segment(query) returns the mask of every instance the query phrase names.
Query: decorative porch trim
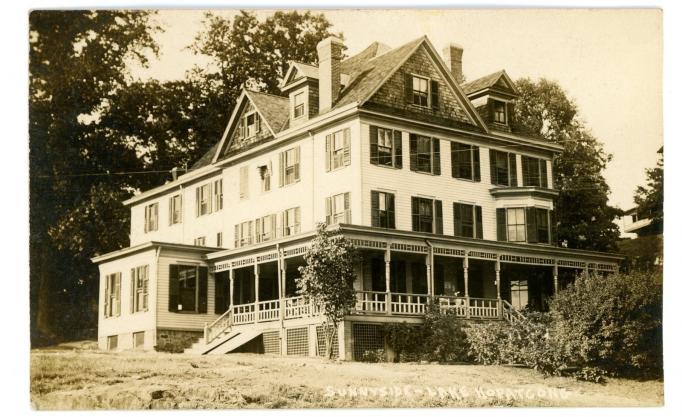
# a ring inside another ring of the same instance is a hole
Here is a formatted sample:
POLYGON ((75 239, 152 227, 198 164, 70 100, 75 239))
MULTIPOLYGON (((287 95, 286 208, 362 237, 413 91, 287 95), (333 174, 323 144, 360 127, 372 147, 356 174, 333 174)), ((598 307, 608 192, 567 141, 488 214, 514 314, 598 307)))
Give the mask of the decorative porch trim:
POLYGON ((360 239, 352 238, 348 240, 350 240, 352 244, 358 248, 371 249, 387 249, 387 243, 383 241, 374 240, 366 239, 360 239))
POLYGON ((274 251, 276 252, 272 252, 257 256, 256 261, 257 263, 261 263, 270 261, 277 260, 278 256, 278 252, 274 251))
POLYGON ((428 247, 425 245, 421 245, 402 243, 391 243, 389 248, 393 251, 408 252, 412 253, 427 254, 428 252, 428 247))
POLYGON ((586 262, 572 259, 557 259, 557 266, 561 267, 576 268, 584 269, 588 266, 586 262))
POLYGON ((555 264, 555 260, 552 258, 537 257, 527 256, 523 256, 507 254, 500 254, 500 262, 520 264, 533 265, 553 266, 555 264))
POLYGON ((301 246, 291 248, 287 248, 283 249, 283 257, 286 258, 297 256, 305 254, 309 250, 309 246, 305 245, 301 246))
POLYGON ((479 259, 489 260, 493 261, 497 260, 497 254, 493 252, 475 251, 470 250, 468 253, 468 257, 470 258, 479 259))
POLYGON ((465 250, 463 249, 447 248, 435 246, 433 248, 433 254, 436 255, 455 257, 463 258, 465 255, 465 250))

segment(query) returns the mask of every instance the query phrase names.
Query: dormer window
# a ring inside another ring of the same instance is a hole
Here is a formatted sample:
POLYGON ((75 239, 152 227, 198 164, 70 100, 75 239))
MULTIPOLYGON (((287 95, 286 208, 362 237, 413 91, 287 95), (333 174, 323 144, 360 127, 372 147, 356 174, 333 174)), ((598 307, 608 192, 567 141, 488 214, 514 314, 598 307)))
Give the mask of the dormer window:
POLYGON ((405 73, 405 96, 406 104, 427 108, 435 110, 439 109, 439 85, 438 81, 423 76, 405 73))
POLYGON ((245 118, 246 134, 246 138, 250 138, 256 135, 260 130, 260 119, 257 112, 253 112, 246 115, 245 118))
POLYGON ((294 118, 298 118, 303 116, 305 112, 304 92, 301 92, 294 95, 294 118))
POLYGON ((507 104, 504 102, 495 100, 493 103, 493 108, 494 122, 506 125, 508 120, 507 113, 507 104))

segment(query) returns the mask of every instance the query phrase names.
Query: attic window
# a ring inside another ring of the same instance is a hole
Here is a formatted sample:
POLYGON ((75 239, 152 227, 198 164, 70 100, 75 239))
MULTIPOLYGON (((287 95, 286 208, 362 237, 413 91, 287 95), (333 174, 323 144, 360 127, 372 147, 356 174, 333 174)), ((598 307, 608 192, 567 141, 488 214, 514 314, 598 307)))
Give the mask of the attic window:
POLYGON ((302 92, 295 95, 294 96, 294 118, 298 118, 303 116, 305 111, 304 95, 302 92))
POLYGON ((505 102, 499 101, 493 101, 494 117, 494 123, 507 124, 507 107, 505 102))
POLYGON ((250 138, 256 135, 260 130, 260 119, 258 113, 252 112, 245 116, 246 138, 250 138))
POLYGON ((429 94, 429 89, 428 87, 429 83, 428 79, 423 78, 415 76, 412 76, 412 82, 413 104, 425 107, 429 106, 428 100, 429 94))

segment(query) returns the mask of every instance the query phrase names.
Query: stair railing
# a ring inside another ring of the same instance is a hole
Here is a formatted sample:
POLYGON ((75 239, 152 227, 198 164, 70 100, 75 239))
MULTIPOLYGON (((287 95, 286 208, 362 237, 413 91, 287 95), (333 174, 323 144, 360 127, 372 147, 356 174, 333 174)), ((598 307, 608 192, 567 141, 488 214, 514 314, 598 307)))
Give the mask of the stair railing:
POLYGON ((205 324, 204 329, 204 339, 206 344, 208 344, 214 340, 220 335, 227 332, 231 329, 233 323, 232 316, 232 305, 230 308, 218 318, 210 324, 205 324))
POLYGON ((510 323, 524 322, 527 320, 525 316, 506 300, 502 300, 502 307, 503 305, 502 314, 504 319, 510 323))

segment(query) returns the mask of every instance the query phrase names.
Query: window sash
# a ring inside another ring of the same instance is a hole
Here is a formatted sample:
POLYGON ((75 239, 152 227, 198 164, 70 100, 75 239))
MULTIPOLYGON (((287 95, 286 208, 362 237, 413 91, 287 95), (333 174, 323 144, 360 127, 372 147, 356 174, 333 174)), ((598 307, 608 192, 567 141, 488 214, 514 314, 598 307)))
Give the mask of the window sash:
POLYGON ((506 213, 507 221, 507 240, 513 242, 526 242, 526 221, 525 208, 508 208, 506 213))
POLYGON ((332 137, 332 169, 336 169, 344 166, 344 133, 342 129, 341 131, 335 132, 332 137))
POLYGON ((145 206, 145 232, 158 231, 158 203, 154 203, 149 205, 145 206))
POLYGON ((506 109, 506 104, 505 102, 495 101, 494 104, 494 121, 497 123, 507 124, 506 109))
POLYGON ((429 106, 429 80, 421 77, 413 76, 412 79, 413 104, 420 106, 427 107, 429 106))
POLYGON ((170 198, 170 225, 178 224, 182 222, 182 195, 176 195, 170 198))
POLYGON ((417 154, 417 164, 416 169, 420 172, 427 172, 431 173, 433 168, 433 139, 430 137, 421 136, 417 136, 417 144, 416 148, 417 154))
POLYGON ((219 180, 214 181, 213 187, 214 201, 215 211, 221 210, 223 207, 223 196, 222 183, 222 179, 217 179, 219 180))
POLYGON ((148 282, 149 280, 148 265, 138 266, 132 270, 133 274, 130 279, 133 281, 133 290, 134 294, 133 303, 133 312, 140 312, 147 311, 148 305, 148 293, 149 289, 148 282))
POLYGON ((381 165, 394 166, 394 157, 395 151, 393 135, 393 130, 381 128, 377 128, 377 139, 378 163, 381 165))
POLYGON ((304 115, 304 110, 303 93, 299 93, 295 95, 294 96, 294 118, 296 118, 300 117, 304 115))
POLYGON ((418 220, 418 231, 422 232, 426 232, 433 233, 434 229, 434 200, 428 199, 421 198, 417 199, 417 209, 418 220))
POLYGON ((457 178, 474 180, 474 154, 472 145, 453 142, 453 151, 452 160, 455 165, 455 177, 457 178))
POLYGON ((195 266, 188 266, 180 265, 178 272, 178 296, 179 304, 182 308, 178 311, 189 312, 198 312, 199 298, 198 268, 195 266))

